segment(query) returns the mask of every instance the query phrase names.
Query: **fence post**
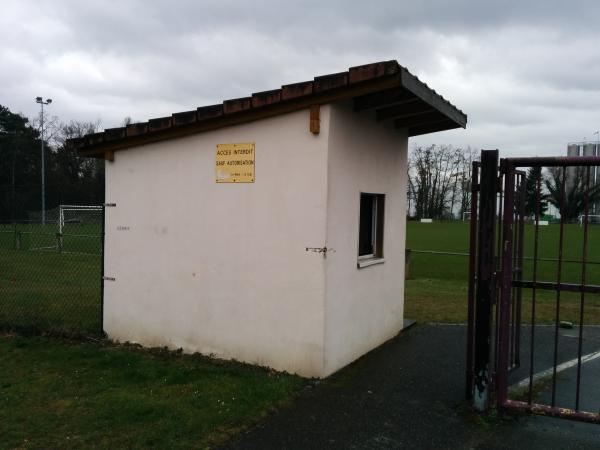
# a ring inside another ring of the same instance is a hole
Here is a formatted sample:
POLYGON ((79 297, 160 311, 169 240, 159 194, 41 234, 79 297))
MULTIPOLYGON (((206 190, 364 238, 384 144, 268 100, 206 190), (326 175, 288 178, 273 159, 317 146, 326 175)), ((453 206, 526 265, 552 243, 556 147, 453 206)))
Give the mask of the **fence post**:
POLYGON ((499 308, 498 323, 497 388, 497 405, 500 410, 507 399, 509 357, 510 335, 510 305, 512 293, 513 269, 513 252, 515 193, 515 177, 514 168, 506 158, 502 160, 502 171, 505 177, 503 223, 501 233, 502 238, 501 273, 502 277, 501 284, 500 296, 497 308, 499 308))
POLYGON ((57 245, 57 249, 59 253, 62 253, 63 247, 63 237, 62 233, 58 232, 60 233, 56 233, 57 245))
POLYGON ((481 152, 480 193, 480 205, 478 235, 477 276, 475 306, 474 375, 473 406, 480 411, 484 411, 489 408, 490 390, 490 363, 492 324, 492 308, 494 288, 495 257, 494 252, 495 242, 496 205, 498 186, 498 150, 490 150, 481 152))
POLYGON ((101 237, 100 235, 101 243, 101 256, 100 254, 101 262, 100 287, 100 333, 104 335, 104 322, 103 318, 104 314, 104 287, 105 265, 104 261, 105 241, 105 218, 106 204, 103 204, 101 211, 101 237))
POLYGON ((475 161, 472 165, 471 194, 469 233, 469 243, 468 288, 467 323, 467 343, 466 366, 466 390, 465 395, 467 400, 472 400, 473 392, 474 368, 473 364, 474 352, 475 290, 476 271, 478 218, 479 202, 479 162, 475 161))
POLYGON ((406 247, 405 252, 405 270, 404 277, 405 275, 405 280, 409 279, 410 275, 410 269, 411 253, 411 249, 406 247))

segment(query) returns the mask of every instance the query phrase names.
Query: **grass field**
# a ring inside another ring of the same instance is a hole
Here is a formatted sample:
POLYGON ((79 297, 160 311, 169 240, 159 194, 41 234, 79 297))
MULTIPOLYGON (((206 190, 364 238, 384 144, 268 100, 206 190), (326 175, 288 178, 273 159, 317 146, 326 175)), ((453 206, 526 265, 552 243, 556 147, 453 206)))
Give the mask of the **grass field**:
POLYGON ((101 334, 101 323, 100 279, 101 275, 101 227, 92 225, 66 225, 63 238, 57 237, 58 225, 39 225, 21 224, 16 227, 12 225, 0 225, 0 329, 29 329, 81 334, 101 334))
MULTIPOLYGON (((464 323, 466 319, 466 311, 468 258, 464 256, 437 255, 413 253, 411 257, 410 278, 406 283, 406 294, 405 313, 407 317, 423 322, 445 322, 464 323)), ((468 252, 468 223, 458 222, 440 222, 429 224, 411 221, 407 223, 407 247, 416 250, 429 250, 453 252, 468 252)), ((558 254, 559 228, 558 224, 540 228, 539 257, 556 258, 558 254)), ((564 259, 580 260, 582 256, 582 228, 573 224, 565 226, 564 259)), ((540 322, 549 323, 554 321, 555 307, 555 294, 550 291, 538 291, 536 317, 540 322)), ((562 293, 560 319, 578 323, 580 294, 562 293)), ((588 323, 600 323, 600 296, 587 294, 586 298, 585 319, 588 323)), ((588 260, 600 262, 600 226, 590 226, 588 260)), ((557 262, 538 262, 538 281, 556 281, 557 262)), ((574 263, 564 263, 562 281, 576 283, 581 282, 581 265, 574 263)), ((600 264, 589 264, 587 270, 587 284, 600 284, 600 264)), ((533 256, 534 226, 526 225, 525 256, 533 256)), ((531 290, 523 289, 524 304, 523 309, 525 319, 530 321, 531 290)), ((532 279, 533 266, 531 261, 525 261, 523 279, 532 279)))
MULTIPOLYGON (((245 365, 215 360, 195 355, 182 355, 160 350, 143 350, 133 347, 41 337, 25 337, 5 335, 0 340, 0 448, 206 448, 222 441, 269 413, 273 408, 288 402, 305 383, 301 378, 245 365)), ((0 328, 59 332, 71 334, 98 335, 101 331, 101 300, 100 296, 101 252, 100 228, 86 225, 67 225, 61 240, 56 236, 57 225, 0 226, 0 328)))
POLYGON ((273 408, 288 403, 306 382, 297 377, 239 364, 213 360, 195 355, 181 355, 159 350, 146 351, 133 347, 71 341, 53 338, 0 336, 0 448, 38 449, 127 448, 158 448, 181 449, 204 448, 220 442, 266 415, 273 408))
MULTIPOLYGON (((0 448, 207 448, 219 443, 265 416, 276 407, 289 403, 306 382, 297 377, 239 364, 214 360, 196 355, 183 355, 161 350, 143 350, 136 347, 41 337, 26 337, 3 335, 0 341, 0 448)), ((37 326, 42 329, 94 334, 100 327, 100 250, 97 230, 83 226, 64 237, 59 251, 55 230, 51 228, 0 229, 0 326, 37 326)), ((421 322, 466 322, 467 257, 415 253, 411 256, 411 278, 406 283, 405 316, 421 322)), ((407 226, 408 247, 415 250, 468 252, 468 225, 462 222, 423 224, 410 221, 407 226)), ((541 228, 540 257, 556 258, 559 226, 541 228)), ((581 228, 570 224, 566 228, 565 259, 581 258, 581 228)), ((553 292, 540 292, 538 298, 538 321, 553 322, 555 300, 553 292)), ((579 294, 564 294, 560 318, 578 322, 579 294)), ((588 295, 586 299, 586 323, 600 323, 600 298, 588 295)), ((590 260, 600 259, 599 226, 590 230, 590 260)), ((542 262, 538 279, 555 280, 556 262, 542 262)), ((578 264, 565 263, 563 281, 578 282, 580 276, 578 264)), ((589 265, 588 284, 598 284, 600 265, 589 265)), ((533 254, 532 228, 528 226, 526 255, 533 254)), ((524 290, 524 317, 528 319, 530 291, 524 290)), ((531 278, 531 263, 526 263, 524 279, 531 278)))
MULTIPOLYGON (((63 238, 59 241, 56 235, 57 225, 38 225, 0 226, 0 328, 35 328, 46 330, 93 334, 99 333, 101 324, 100 281, 101 247, 100 226, 68 224, 63 238)), ((422 322, 447 322, 464 323, 466 319, 467 274, 468 257, 462 256, 435 255, 412 252, 410 278, 406 284, 406 316, 422 322)), ((416 250, 428 250, 454 252, 468 252, 468 222, 436 222, 428 225, 409 220, 407 227, 407 247, 416 250)), ((582 256, 582 227, 568 224, 565 228, 564 256, 565 260, 579 260, 582 256)), ((557 258, 559 225, 540 227, 539 256, 545 258, 557 258)), ((536 315, 540 322, 549 323, 554 320, 555 293, 547 291, 538 291, 538 311, 536 315)), ((562 293, 561 319, 578 322, 579 294, 562 293)), ((586 322, 600 324, 600 301, 598 296, 586 295, 586 322)), ((590 226, 589 259, 600 263, 600 226, 590 226)), ((562 281, 580 283, 581 264, 564 262, 562 281)), ((552 281, 556 279, 557 262, 541 261, 538 267, 540 280, 552 281)), ((588 284, 600 284, 600 264, 589 264, 587 272, 588 284)), ((533 256, 533 227, 527 224, 525 255, 533 256)), ((524 318, 529 321, 531 290, 524 290, 524 318)), ((532 261, 524 261, 524 279, 532 279, 532 261)))

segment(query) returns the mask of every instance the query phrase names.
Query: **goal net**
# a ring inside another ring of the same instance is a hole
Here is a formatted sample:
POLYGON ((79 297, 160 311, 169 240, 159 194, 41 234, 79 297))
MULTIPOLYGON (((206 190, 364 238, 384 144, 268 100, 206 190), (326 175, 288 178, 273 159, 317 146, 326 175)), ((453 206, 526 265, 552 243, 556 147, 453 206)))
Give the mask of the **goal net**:
MULTIPOLYGON (((600 224, 600 215, 590 215, 586 216, 588 217, 587 223, 590 224, 600 224)), ((585 216, 584 215, 580 215, 578 219, 579 226, 583 226, 585 218, 585 216)))
POLYGON ((58 219, 59 231, 60 235, 71 232, 78 233, 84 230, 84 234, 99 234, 102 226, 102 216, 103 206, 99 205, 59 205, 59 215, 58 219))
POLYGON ((471 212, 463 212, 462 215, 462 221, 465 222, 470 221, 471 219, 471 212))
POLYGON ((29 211, 29 220, 24 226, 20 226, 19 233, 15 232, 15 248, 36 251, 57 251, 63 253, 76 253, 97 254, 101 251, 103 216, 103 205, 83 205, 65 204, 46 210, 43 216, 40 211, 29 211), (45 215, 45 222, 41 219, 45 215))

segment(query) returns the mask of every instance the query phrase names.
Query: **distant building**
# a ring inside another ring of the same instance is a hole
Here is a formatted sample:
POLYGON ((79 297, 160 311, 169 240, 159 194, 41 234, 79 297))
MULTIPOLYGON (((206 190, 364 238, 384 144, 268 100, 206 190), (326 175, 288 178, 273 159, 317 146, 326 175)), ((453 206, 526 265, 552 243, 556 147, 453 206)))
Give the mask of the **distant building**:
MULTIPOLYGON (((569 143, 567 149, 567 156, 600 156, 600 142, 594 142, 584 141, 582 142, 577 142, 569 143)), ((590 186, 594 186, 600 183, 600 167, 590 167, 590 186)), ((589 215, 596 215, 600 214, 600 202, 597 202, 590 204, 589 215)), ((574 182, 576 178, 575 167, 568 168, 569 177, 568 175, 567 187, 574 182)))

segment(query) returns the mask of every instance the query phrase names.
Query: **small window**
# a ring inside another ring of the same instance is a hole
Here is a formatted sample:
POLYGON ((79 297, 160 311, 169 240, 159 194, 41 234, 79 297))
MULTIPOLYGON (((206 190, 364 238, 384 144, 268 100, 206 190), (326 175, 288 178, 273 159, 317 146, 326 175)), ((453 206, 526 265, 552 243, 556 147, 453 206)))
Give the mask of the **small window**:
POLYGON ((360 198, 359 242, 358 255, 359 260, 374 259, 379 259, 383 258, 383 238, 384 210, 385 196, 382 194, 373 194, 361 193, 360 198))

